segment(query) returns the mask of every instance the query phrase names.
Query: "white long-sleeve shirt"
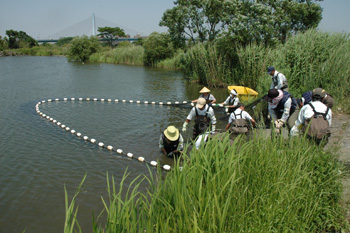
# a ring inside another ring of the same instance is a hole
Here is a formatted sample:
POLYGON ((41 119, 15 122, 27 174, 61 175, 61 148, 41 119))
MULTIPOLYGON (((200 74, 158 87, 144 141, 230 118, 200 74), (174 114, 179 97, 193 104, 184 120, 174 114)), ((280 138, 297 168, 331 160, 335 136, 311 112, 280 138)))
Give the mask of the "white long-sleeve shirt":
POLYGON ((281 90, 283 87, 288 86, 287 81, 287 80, 284 74, 280 73, 276 70, 275 69, 274 75, 272 77, 272 82, 270 88, 271 89, 276 89, 281 90), (278 83, 277 84, 277 85, 274 84, 278 83))
POLYGON ((192 120, 195 116, 196 118, 196 110, 197 108, 198 115, 203 116, 207 115, 207 117, 209 117, 211 121, 211 124, 215 125, 216 123, 216 119, 213 108, 208 106, 209 105, 205 105, 204 109, 202 110, 198 109, 200 108, 194 107, 192 108, 188 116, 187 115, 187 120, 192 120))
MULTIPOLYGON (((290 132, 290 135, 293 136, 299 135, 300 130, 299 129, 300 127, 298 126, 306 124, 305 123, 305 120, 310 119, 314 114, 312 107, 308 104, 302 107, 299 113, 297 120, 296 119, 295 124, 292 128, 290 132)), ((326 113, 327 109, 327 106, 321 102, 319 101, 312 101, 310 102, 314 107, 316 112, 322 113, 326 113)), ((329 124, 329 126, 331 126, 332 118, 332 112, 330 108, 326 117, 327 120, 329 124)))

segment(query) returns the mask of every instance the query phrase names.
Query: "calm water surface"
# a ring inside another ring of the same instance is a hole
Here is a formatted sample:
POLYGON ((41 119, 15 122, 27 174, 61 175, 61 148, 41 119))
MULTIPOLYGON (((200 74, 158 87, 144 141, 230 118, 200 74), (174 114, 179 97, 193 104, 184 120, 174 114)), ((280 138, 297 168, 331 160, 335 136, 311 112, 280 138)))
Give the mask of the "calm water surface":
MULTIPOLYGON (((97 217, 103 208, 101 198, 106 196, 106 173, 114 176, 117 187, 127 168, 129 175, 124 185, 126 189, 130 182, 139 175, 149 173, 146 165, 109 151, 80 139, 39 116, 35 110, 36 103, 42 100, 58 98, 95 98, 150 101, 183 101, 197 98, 201 86, 185 83, 181 73, 172 71, 139 67, 104 64, 80 64, 67 62, 66 58, 56 57, 0 57, 0 130, 0 232, 63 232, 65 212, 64 207, 64 185, 71 199, 84 174, 88 174, 84 185, 84 190, 79 196, 77 203, 79 205, 78 220, 84 232, 92 232, 92 212, 97 217)), ((158 147, 158 142, 161 131, 171 124, 181 128, 190 108, 146 105, 133 103, 61 101, 43 104, 40 108, 42 112, 89 137, 135 155, 145 157, 147 161, 159 160, 161 164, 172 165, 173 161, 163 156, 158 147)), ((226 90, 212 90, 219 102, 223 101, 228 94, 226 90)), ((219 122, 217 128, 223 128, 227 122, 219 122)), ((191 135, 184 135, 185 139, 191 135)))

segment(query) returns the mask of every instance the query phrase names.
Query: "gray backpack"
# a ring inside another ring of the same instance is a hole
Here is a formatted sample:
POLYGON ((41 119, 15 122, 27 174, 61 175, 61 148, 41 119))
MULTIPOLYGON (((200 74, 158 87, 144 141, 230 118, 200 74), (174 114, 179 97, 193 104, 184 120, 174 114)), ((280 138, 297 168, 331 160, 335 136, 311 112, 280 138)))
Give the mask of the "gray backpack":
POLYGON ((313 117, 310 118, 305 121, 305 124, 302 129, 308 136, 317 140, 321 140, 330 136, 330 129, 329 124, 326 117, 328 113, 329 109, 328 106, 325 113, 321 113, 317 112, 316 111, 314 107, 311 103, 309 103, 314 113, 313 117))
POLYGON ((236 115, 234 111, 233 113, 235 117, 235 118, 232 123, 232 128, 231 126, 230 132, 236 134, 240 134, 247 133, 248 131, 248 123, 246 119, 242 119, 242 112, 244 111, 241 111, 241 113, 236 115), (237 115, 238 116, 240 115, 241 118, 239 119, 237 119, 237 115))

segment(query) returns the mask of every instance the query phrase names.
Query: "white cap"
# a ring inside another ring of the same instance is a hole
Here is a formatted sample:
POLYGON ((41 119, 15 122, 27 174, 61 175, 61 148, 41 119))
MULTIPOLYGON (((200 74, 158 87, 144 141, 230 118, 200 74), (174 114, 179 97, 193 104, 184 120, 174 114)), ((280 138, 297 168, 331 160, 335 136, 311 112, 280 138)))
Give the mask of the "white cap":
POLYGON ((233 91, 232 89, 230 93, 233 95, 237 96, 238 95, 236 91, 233 89, 233 91))

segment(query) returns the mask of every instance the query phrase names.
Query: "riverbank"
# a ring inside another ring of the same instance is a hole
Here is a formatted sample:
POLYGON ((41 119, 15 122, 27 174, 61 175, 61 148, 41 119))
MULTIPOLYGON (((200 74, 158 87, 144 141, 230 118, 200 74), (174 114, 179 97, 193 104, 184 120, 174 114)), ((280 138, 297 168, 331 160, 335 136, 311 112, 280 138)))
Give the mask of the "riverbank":
POLYGON ((342 204, 345 208, 343 209, 347 210, 345 214, 346 219, 350 222, 350 152, 349 154, 350 148, 350 114, 335 114, 333 116, 331 130, 332 135, 331 136, 328 143, 325 147, 325 151, 332 151, 333 154, 335 150, 339 157, 338 158, 342 165, 342 170, 341 168, 342 176, 343 191, 342 200, 342 204))

